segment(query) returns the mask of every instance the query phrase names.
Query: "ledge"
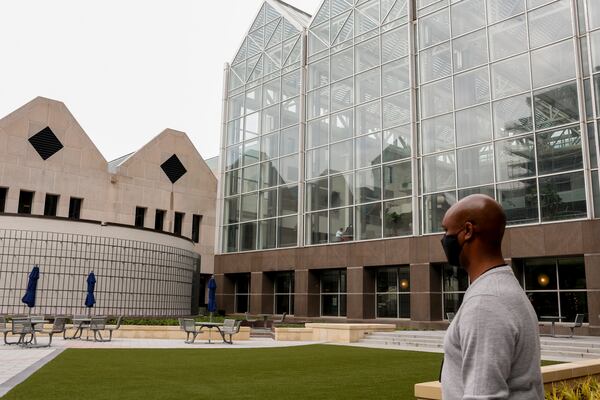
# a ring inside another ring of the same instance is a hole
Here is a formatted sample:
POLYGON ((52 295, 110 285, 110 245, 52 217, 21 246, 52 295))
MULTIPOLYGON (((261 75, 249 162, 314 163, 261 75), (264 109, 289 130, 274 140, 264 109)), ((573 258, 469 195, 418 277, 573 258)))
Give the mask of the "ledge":
POLYGON ((393 324, 370 324, 348 323, 307 323, 304 328, 275 328, 275 334, 276 340, 287 341, 323 341, 335 343, 352 343, 357 342, 364 337, 367 333, 375 331, 394 331, 397 327, 393 324))

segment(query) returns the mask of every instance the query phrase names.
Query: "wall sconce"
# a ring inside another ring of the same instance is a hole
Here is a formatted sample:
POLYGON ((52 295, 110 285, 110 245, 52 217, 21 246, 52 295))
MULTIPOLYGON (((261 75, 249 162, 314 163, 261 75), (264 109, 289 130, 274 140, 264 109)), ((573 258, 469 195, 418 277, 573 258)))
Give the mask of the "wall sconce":
POLYGON ((541 287, 546 287, 549 283, 549 277, 545 274, 539 274, 537 279, 538 283, 541 287))
POLYGON ((409 288, 409 283, 408 279, 401 279, 400 281, 400 285, 401 289, 405 290, 409 288))

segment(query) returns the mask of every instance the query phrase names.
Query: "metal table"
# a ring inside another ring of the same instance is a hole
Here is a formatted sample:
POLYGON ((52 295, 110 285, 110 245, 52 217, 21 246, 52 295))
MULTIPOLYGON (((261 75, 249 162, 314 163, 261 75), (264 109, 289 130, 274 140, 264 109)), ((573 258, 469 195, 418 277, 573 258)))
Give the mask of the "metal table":
POLYGON ((555 333, 555 323, 557 322, 561 322, 563 318, 564 317, 555 316, 540 316, 540 321, 549 322, 551 322, 551 336, 556 338, 555 333))
POLYGON ((90 326, 91 322, 91 318, 89 317, 84 317, 82 318, 74 318, 72 319, 73 327, 77 329, 75 330, 74 334, 70 337, 66 337, 66 329, 63 335, 64 340, 69 340, 80 339, 82 335, 83 329, 90 326))
POLYGON ((223 325, 222 323, 210 322, 196 322, 195 325, 199 327, 201 328, 199 329, 206 328, 209 330, 208 344, 211 344, 211 332, 213 328, 216 328, 223 339, 224 339, 224 336, 222 330, 221 332, 221 328, 223 325))
POLYGON ((34 318, 27 317, 29 318, 14 318, 12 323, 15 324, 15 323, 24 322, 31 325, 31 331, 23 329, 19 334, 19 338, 17 342, 12 344, 15 344, 25 346, 29 345, 33 342, 34 345, 37 345, 36 332, 36 325, 49 323, 51 321, 34 318), (24 337, 31 334, 31 338, 27 341, 24 337))

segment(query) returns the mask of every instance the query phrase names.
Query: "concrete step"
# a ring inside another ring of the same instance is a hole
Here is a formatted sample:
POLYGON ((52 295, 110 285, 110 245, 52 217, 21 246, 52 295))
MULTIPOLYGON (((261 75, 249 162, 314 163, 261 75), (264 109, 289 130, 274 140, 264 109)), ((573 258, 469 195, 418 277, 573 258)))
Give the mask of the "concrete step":
POLYGON ((439 349, 443 348, 443 343, 435 344, 437 343, 421 342, 412 341, 408 342, 398 341, 393 341, 382 339, 364 339, 359 341, 360 343, 377 345, 384 346, 399 346, 403 347, 424 348, 439 348, 439 349))

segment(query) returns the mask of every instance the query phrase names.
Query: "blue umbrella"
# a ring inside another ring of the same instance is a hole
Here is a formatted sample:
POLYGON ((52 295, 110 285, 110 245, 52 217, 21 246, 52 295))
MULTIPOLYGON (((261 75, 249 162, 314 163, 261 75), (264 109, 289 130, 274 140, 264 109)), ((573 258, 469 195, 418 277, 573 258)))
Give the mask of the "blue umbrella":
POLYGON ((217 285, 213 275, 209 280, 208 283, 209 294, 208 295, 209 299, 208 300, 208 305, 207 309, 211 314, 211 318, 213 313, 217 311, 216 295, 216 291, 217 285))
POLYGON ((40 274, 38 266, 34 266, 32 270, 29 275, 28 283, 26 292, 23 298, 22 297, 22 302, 26 304, 29 308, 29 313, 31 312, 31 308, 35 307, 36 297, 37 284, 40 274))
POLYGON ((94 291, 96 282, 95 274, 91 271, 87 278, 87 294, 85 302, 85 306, 89 308, 89 312, 91 313, 91 308, 95 306, 93 305, 96 303, 94 295, 94 291))

